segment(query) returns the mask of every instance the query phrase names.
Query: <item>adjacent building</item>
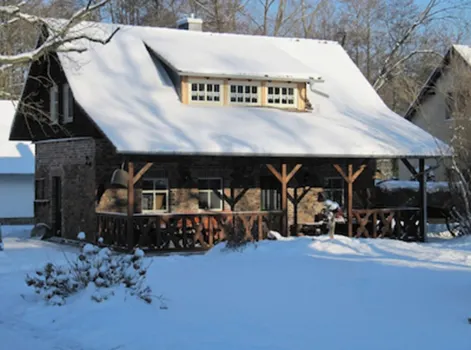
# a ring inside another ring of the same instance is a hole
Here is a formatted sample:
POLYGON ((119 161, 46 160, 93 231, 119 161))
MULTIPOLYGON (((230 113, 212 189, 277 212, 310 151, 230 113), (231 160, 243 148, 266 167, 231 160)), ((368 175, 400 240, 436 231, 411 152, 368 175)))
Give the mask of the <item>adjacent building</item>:
POLYGON ((0 103, 0 223, 7 224, 17 224, 32 223, 34 214, 33 208, 34 198, 34 146, 28 141, 23 142, 9 141, 9 134, 15 113, 16 101, 2 100, 0 103))

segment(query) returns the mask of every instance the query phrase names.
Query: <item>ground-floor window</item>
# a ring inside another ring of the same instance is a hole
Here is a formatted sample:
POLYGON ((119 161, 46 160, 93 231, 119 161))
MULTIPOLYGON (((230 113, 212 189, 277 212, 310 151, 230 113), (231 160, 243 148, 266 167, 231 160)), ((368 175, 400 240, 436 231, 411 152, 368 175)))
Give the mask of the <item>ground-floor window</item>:
POLYGON ((221 178, 198 178, 199 204, 199 209, 204 210, 223 210, 223 182, 221 178))
POLYGON ((281 210, 281 185, 279 181, 273 176, 263 176, 260 178, 261 196, 261 210, 265 211, 274 210, 281 210))
POLYGON ((343 206, 344 204, 344 179, 341 177, 326 177, 325 179, 324 192, 326 198, 335 201, 340 205, 343 206))
POLYGON ((168 211, 169 206, 168 203, 169 198, 168 179, 166 178, 146 178, 143 180, 142 193, 142 212, 163 212, 168 211))

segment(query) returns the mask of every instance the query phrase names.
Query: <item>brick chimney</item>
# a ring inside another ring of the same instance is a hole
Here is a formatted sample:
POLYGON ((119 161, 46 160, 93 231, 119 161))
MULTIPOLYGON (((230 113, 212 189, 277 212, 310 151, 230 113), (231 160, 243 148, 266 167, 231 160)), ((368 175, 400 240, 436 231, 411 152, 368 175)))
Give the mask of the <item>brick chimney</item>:
POLYGON ((177 29, 187 30, 196 31, 202 31, 203 29, 203 20, 199 18, 195 18, 194 14, 192 14, 188 17, 185 17, 177 21, 176 24, 177 29))

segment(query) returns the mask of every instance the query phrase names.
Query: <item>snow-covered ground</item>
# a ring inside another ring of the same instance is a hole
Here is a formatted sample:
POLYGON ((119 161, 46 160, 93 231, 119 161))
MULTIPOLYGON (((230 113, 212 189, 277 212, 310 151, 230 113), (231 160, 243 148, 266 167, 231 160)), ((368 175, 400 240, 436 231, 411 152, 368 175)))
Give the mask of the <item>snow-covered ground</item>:
POLYGON ((382 349, 471 350, 471 326, 466 319, 471 316, 471 237, 452 239, 433 238, 432 243, 422 244, 385 240, 352 239, 337 236, 331 241, 327 236, 314 239, 306 237, 282 241, 265 241, 240 253, 223 251, 217 247, 205 255, 156 257, 149 258, 148 280, 155 294, 164 296, 167 309, 161 309, 159 300, 150 306, 120 291, 111 299, 101 304, 91 302, 87 290, 69 299, 65 306, 45 306, 24 283, 24 275, 49 261, 64 262, 76 252, 74 248, 16 236, 10 233, 5 238, 5 251, 0 253, 0 348, 20 350, 125 350, 170 349, 243 350, 382 349))

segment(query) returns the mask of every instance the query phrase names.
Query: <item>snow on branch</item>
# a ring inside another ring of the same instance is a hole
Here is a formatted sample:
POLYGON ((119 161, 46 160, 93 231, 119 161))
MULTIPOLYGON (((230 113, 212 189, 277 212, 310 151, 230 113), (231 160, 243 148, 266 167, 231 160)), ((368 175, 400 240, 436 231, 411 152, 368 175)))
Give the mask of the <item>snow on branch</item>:
MULTIPOLYGON (((82 39, 104 44, 108 43, 118 30, 118 27, 108 38, 95 38, 84 33, 70 34, 71 29, 76 25, 86 20, 90 14, 104 6, 109 0, 93 1, 95 0, 88 0, 87 5, 79 9, 68 19, 61 21, 54 21, 35 15, 26 13, 23 9, 26 1, 20 2, 16 5, 0 6, 0 13, 5 19, 0 26, 7 26, 16 22, 25 22, 34 25, 40 25, 44 27, 49 34, 47 38, 34 49, 16 54, 12 55, 0 55, 0 62, 1 70, 16 65, 27 64, 40 58, 49 52, 59 49, 65 44, 73 42, 82 39)), ((75 48, 70 48, 66 49, 62 49, 62 51, 83 51, 83 49, 75 48)))

